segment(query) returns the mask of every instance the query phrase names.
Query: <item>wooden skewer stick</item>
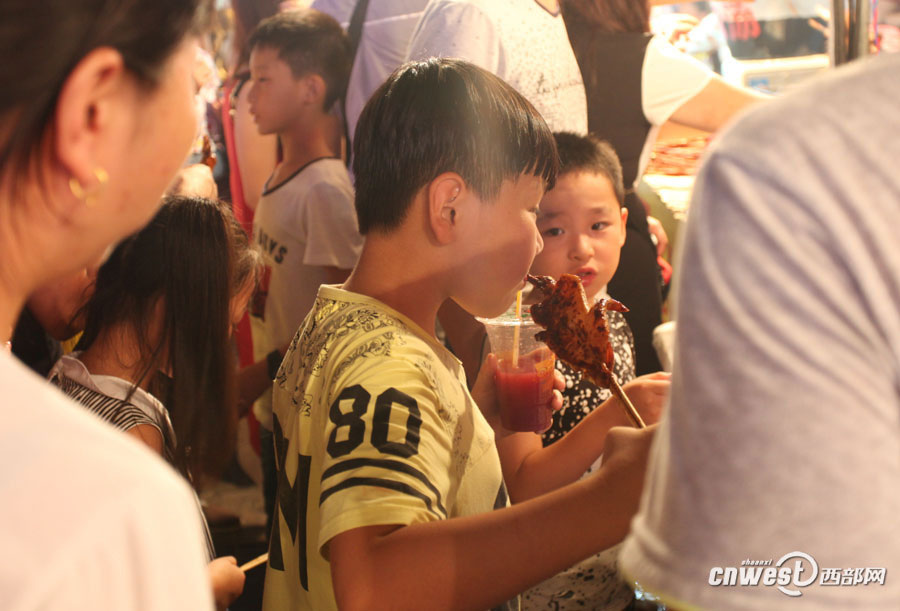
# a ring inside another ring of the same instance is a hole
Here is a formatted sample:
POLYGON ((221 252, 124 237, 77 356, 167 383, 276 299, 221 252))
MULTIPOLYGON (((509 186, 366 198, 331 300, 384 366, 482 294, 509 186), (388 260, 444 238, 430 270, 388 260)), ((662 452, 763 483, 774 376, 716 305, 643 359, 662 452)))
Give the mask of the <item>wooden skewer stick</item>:
POLYGON ((641 429, 646 428, 646 424, 616 379, 615 375, 604 366, 610 380, 610 389, 613 394, 619 401, 625 409, 627 415, 635 427, 641 429))
POLYGON ((244 573, 260 565, 265 564, 268 560, 268 553, 265 553, 244 564, 239 567, 244 573))

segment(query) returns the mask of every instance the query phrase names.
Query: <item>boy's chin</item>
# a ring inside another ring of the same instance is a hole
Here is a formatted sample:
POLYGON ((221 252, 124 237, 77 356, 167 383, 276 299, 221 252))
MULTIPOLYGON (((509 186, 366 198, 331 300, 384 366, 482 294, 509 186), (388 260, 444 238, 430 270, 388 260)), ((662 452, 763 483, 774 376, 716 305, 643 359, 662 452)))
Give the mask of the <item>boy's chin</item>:
POLYGON ((473 314, 476 316, 482 318, 496 318, 501 316, 513 308, 517 298, 513 295, 510 299, 482 308, 480 312, 473 314))
POLYGON ((471 315, 478 318, 492 319, 500 316, 509 310, 509 309, 515 302, 515 296, 507 303, 502 303, 498 302, 493 304, 487 304, 483 303, 475 304, 464 304, 457 302, 460 307, 471 315))
POLYGON ((585 287, 585 294, 589 303, 593 302, 599 298, 606 295, 607 291, 605 290, 608 284, 608 281, 604 282, 598 281, 600 279, 594 278, 593 282, 587 287, 585 287))

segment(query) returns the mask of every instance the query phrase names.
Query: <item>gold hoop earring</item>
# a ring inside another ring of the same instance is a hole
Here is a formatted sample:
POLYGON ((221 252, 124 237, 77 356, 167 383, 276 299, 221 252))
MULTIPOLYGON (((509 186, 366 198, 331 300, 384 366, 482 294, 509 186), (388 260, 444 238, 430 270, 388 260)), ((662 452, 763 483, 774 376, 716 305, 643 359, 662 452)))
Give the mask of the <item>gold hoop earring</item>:
POLYGON ((96 202, 97 196, 101 193, 108 181, 108 173, 102 167, 98 167, 93 170, 94 175, 97 180, 97 185, 92 188, 90 192, 85 191, 79 180, 73 176, 69 180, 69 188, 73 195, 78 199, 83 201, 87 207, 93 207, 96 202))

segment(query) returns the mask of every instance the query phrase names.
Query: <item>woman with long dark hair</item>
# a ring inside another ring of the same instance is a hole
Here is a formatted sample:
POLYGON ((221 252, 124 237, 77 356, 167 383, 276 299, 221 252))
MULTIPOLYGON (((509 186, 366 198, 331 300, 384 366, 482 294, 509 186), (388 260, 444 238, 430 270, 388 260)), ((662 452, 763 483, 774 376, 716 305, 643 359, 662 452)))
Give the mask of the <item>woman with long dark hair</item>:
MULTIPOLYGON (((243 311, 255 280, 256 260, 244 234, 222 203, 197 197, 170 196, 148 226, 119 245, 98 272, 94 294, 86 306, 85 329, 75 354, 62 357, 49 376, 63 391, 112 424, 149 445, 198 487, 208 474, 216 474, 230 454, 234 429, 234 413, 229 338, 231 327, 243 311)), ((207 530, 209 569, 217 606, 225 609, 243 589, 243 575, 232 558, 213 559, 215 553, 207 530)))
MULTIPOLYGON (((188 153, 194 131, 192 71, 199 0, 4 0, 0 5, 0 185, 0 346, 7 341, 27 295, 59 278, 97 264, 110 245, 139 229, 156 213, 161 195, 188 153)), ((0 609, 210 610, 212 602, 205 566, 200 524, 189 487, 159 460, 69 400, 0 349, 0 499, 0 546, 3 550, 0 609)))

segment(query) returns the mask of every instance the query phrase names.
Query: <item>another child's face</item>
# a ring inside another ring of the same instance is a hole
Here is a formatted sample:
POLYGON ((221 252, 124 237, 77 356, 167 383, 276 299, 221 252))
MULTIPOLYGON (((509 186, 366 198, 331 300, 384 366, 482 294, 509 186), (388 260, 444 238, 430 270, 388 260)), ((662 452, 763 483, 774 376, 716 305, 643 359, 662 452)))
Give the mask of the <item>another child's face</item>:
POLYGON ((530 175, 522 175, 515 181, 507 180, 502 183, 500 193, 494 201, 476 202, 475 215, 468 215, 467 236, 464 249, 467 261, 459 261, 463 270, 459 293, 453 297, 461 306, 477 316, 492 317, 500 315, 515 301, 516 292, 524 287, 526 274, 535 256, 543 247, 536 223, 536 211, 544 191, 543 179, 530 175))
POLYGON ((280 58, 277 50, 269 47, 257 47, 251 52, 250 61, 251 87, 248 96, 251 112, 260 134, 270 134, 283 132, 295 119, 302 100, 302 78, 295 78, 289 65, 280 58))
POLYGON ((625 240, 626 209, 621 208, 609 179, 601 174, 581 171, 568 173, 560 176, 553 190, 547 192, 541 203, 537 224, 544 242, 544 249, 535 259, 531 269, 532 274, 557 277, 564 273, 580 276, 588 299, 593 300, 607 284, 615 272, 619 261, 621 248, 625 240))

